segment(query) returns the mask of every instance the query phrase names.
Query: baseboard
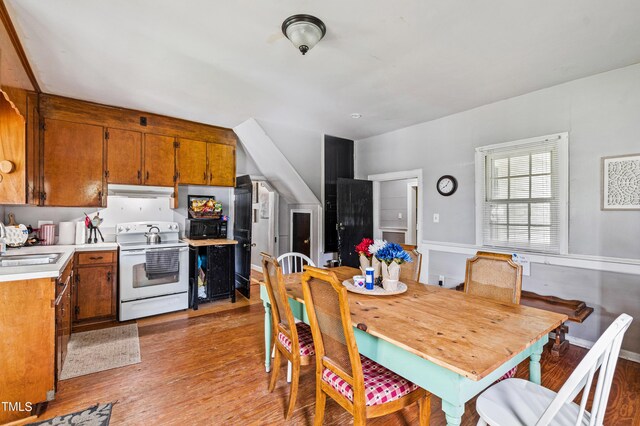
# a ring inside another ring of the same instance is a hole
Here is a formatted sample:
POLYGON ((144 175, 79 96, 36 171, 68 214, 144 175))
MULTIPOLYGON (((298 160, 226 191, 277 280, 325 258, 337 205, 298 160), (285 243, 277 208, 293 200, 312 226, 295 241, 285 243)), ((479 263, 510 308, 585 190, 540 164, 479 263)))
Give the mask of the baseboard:
POLYGON ((262 273, 262 267, 260 266, 256 266, 258 265, 251 264, 251 270, 256 271, 262 273))
MULTIPOLYGON (((592 349, 594 342, 588 340, 575 337, 569 335, 565 335, 566 340, 568 340, 571 344, 588 349, 592 349)), ((619 357, 623 359, 638 363, 640 363, 640 354, 627 350, 621 349, 620 352, 619 357)), ((551 332, 550 336, 555 339, 555 333, 551 332)))

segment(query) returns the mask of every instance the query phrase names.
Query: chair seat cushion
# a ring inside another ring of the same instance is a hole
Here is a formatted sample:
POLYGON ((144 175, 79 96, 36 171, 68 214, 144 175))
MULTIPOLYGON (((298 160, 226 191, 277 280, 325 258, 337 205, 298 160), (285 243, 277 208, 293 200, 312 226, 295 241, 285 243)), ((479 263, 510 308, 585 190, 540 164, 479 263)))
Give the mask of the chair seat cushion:
MULTIPOLYGON (((556 396, 555 392, 544 387, 522 379, 515 378, 502 381, 490 387, 479 396, 476 402, 476 409, 479 415, 489 424, 493 426, 500 426, 535 425, 551 402, 556 396)), ((580 407, 572 401, 563 405, 559 413, 554 417, 553 425, 575 425, 580 407)), ((588 425, 590 417, 588 411, 584 416, 582 424, 588 425)))
MULTIPOLYGON (((300 347, 300 356, 311 356, 315 354, 312 335, 311 331, 310 326, 305 323, 301 322, 297 322, 296 325, 300 347)), ((278 339, 289 352, 291 352, 292 343, 288 336, 281 332, 279 332, 278 339)))
POLYGON ((517 372, 517 365, 511 369, 496 381, 495 383, 497 383, 507 379, 514 378, 517 372))
MULTIPOLYGON (((363 370, 365 389, 365 395, 366 405, 370 406, 382 404, 396 400, 410 393, 418 388, 418 386, 377 363, 362 355, 360 355, 363 370)), ((322 375, 322 379, 329 384, 341 394, 353 402, 353 392, 352 387, 339 376, 329 369, 325 368, 322 375)))

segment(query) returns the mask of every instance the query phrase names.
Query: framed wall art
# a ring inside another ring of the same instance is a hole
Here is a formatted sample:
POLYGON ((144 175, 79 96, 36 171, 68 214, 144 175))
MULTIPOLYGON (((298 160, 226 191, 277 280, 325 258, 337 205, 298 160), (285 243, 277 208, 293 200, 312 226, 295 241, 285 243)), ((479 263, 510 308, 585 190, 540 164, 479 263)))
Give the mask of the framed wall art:
POLYGON ((602 202, 601 206, 602 210, 640 210, 640 154, 633 154, 624 156, 606 157, 602 158, 602 202))

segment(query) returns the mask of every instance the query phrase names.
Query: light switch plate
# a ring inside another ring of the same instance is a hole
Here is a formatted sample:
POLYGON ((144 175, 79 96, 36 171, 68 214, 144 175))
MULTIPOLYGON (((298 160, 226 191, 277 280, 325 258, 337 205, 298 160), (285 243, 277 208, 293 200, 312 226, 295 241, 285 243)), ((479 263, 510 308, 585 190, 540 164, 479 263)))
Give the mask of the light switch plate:
POLYGON ((433 222, 435 223, 439 223, 439 215, 438 213, 434 213, 433 216, 433 222))

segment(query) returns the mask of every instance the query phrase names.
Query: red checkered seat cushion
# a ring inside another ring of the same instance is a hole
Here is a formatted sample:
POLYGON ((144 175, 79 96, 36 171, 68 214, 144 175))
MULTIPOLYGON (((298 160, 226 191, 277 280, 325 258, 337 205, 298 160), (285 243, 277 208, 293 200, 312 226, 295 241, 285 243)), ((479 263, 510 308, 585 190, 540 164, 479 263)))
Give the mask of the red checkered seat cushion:
MULTIPOLYGON (((311 356, 315 354, 312 335, 311 331, 310 326, 305 323, 301 322, 297 322, 296 325, 300 347, 300 356, 311 356)), ((279 331, 278 339, 284 346, 290 353, 292 344, 291 340, 283 333, 279 331)))
MULTIPOLYGON (((377 363, 362 355, 360 355, 364 375, 365 395, 366 405, 370 406, 382 404, 399 399, 404 396, 417 389, 418 386, 400 376, 377 363)), ((322 379, 344 396, 353 402, 353 392, 352 387, 339 376, 329 369, 325 368, 322 375, 322 379)))
POLYGON ((496 381, 495 383, 497 383, 501 381, 515 377, 517 370, 517 365, 511 369, 496 381))

